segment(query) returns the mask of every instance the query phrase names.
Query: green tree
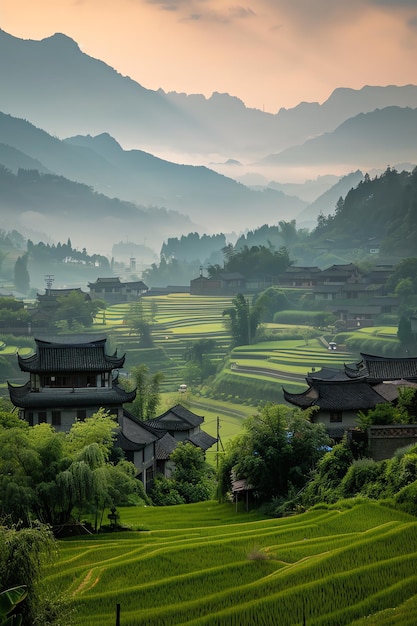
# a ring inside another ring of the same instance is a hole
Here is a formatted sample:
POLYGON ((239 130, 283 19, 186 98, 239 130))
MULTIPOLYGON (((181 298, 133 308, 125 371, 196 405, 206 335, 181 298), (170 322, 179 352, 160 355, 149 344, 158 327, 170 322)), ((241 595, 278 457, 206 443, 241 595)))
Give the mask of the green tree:
POLYGON ((174 469, 171 477, 159 476, 156 477, 150 493, 152 500, 155 505, 162 506, 184 503, 190 503, 202 501, 210 499, 213 495, 214 491, 214 473, 205 460, 203 451, 199 448, 190 443, 185 443, 179 442, 169 459, 174 463, 174 469))
POLYGON ((251 307, 249 301, 245 298, 243 294, 239 293, 232 301, 232 306, 223 311, 223 317, 225 317, 225 326, 230 333, 232 340, 232 347, 243 345, 250 345, 255 337, 256 331, 260 323, 261 309, 257 304, 251 307))
POLYGON ((412 331, 411 323, 410 319, 406 316, 401 316, 399 320, 397 334, 398 339, 406 352, 410 352, 415 349, 416 339, 412 331))
POLYGON ((55 320, 60 321, 66 321, 70 330, 76 328, 77 324, 87 327, 91 326, 98 311, 106 307, 106 303, 101 300, 90 300, 86 299, 85 294, 73 290, 69 295, 58 296, 57 300, 58 306, 55 312, 55 320))
POLYGON ((201 339, 191 343, 186 349, 185 352, 184 357, 188 364, 193 364, 198 372, 199 382, 202 383, 204 378, 214 373, 215 368, 208 356, 216 347, 216 342, 212 339, 201 339))
POLYGON ((28 258, 28 254, 26 253, 23 255, 18 257, 15 264, 14 271, 14 283, 17 290, 23 294, 27 294, 30 289, 30 278, 27 266, 28 258))
POLYGON ((143 348, 149 348, 153 346, 153 341, 151 331, 151 323, 152 311, 148 311, 146 310, 142 299, 141 299, 130 304, 129 311, 125 319, 125 323, 128 325, 132 332, 139 334, 139 346, 143 348))
POLYGON ((247 419, 244 424, 244 433, 233 440, 226 453, 220 469, 220 482, 223 493, 230 485, 229 477, 232 470, 237 479, 244 479, 253 487, 256 497, 261 501, 268 501, 275 497, 286 498, 292 488, 300 489, 306 482, 313 468, 325 452, 330 441, 323 424, 314 424, 310 421, 308 413, 281 405, 268 404, 256 415, 247 419))
MULTIPOLYGON (((0 589, 21 589, 23 584, 26 593, 15 593, 15 600, 20 599, 18 611, 22 618, 22 626, 50 626, 66 623, 68 626, 73 623, 70 599, 55 594, 46 586, 41 584, 42 568, 52 560, 56 551, 55 541, 49 528, 39 524, 35 524, 30 528, 18 528, 14 526, 0 526, 0 589)), ((0 621, 8 625, 14 624, 18 625, 20 621, 0 621)))
POLYGON ((344 441, 333 446, 332 450, 327 452, 323 456, 318 462, 311 480, 307 485, 302 495, 302 501, 304 505, 310 506, 320 502, 335 502, 341 497, 340 484, 348 469, 353 462, 353 453, 344 441))
MULTIPOLYGON (((389 278, 387 282, 387 286, 390 291, 394 292, 399 284, 404 280, 411 281, 413 289, 412 288, 412 293, 417 294, 417 257, 410 257, 404 259, 398 264, 393 273, 389 278)), ((407 281, 400 289, 400 291, 406 290, 406 295, 409 295, 409 284, 407 281)))
POLYGON ((273 321, 274 314, 278 312, 289 308, 289 301, 284 291, 277 287, 270 287, 259 294, 255 301, 256 305, 260 310, 260 316, 262 321, 271 322, 273 321))
POLYGON ((358 425, 365 431, 370 425, 404 424, 417 423, 417 394, 415 389, 407 387, 399 387, 399 395, 396 404, 388 403, 379 403, 376 407, 365 412, 361 410, 358 414, 358 425))
POLYGON ((214 489, 213 472, 205 460, 204 453, 201 449, 190 443, 182 443, 180 442, 171 455, 170 459, 174 462, 175 466, 172 476, 174 482, 177 490, 186 503, 196 502, 211 499, 214 489))
POLYGON ((105 506, 140 502, 144 487, 135 479, 135 466, 125 461, 110 462, 117 425, 116 419, 101 409, 98 413, 82 422, 75 423, 68 433, 56 432, 49 424, 42 424, 32 427, 17 427, 10 421, 2 420, 0 431, 0 446, 2 450, 0 461, 0 517, 8 516, 13 522, 28 526, 36 519, 53 527, 67 523, 71 519, 79 519, 86 513, 96 513, 105 506), (120 491, 117 485, 124 485, 120 491))
POLYGON ((155 417, 160 403, 160 389, 163 379, 163 375, 160 371, 152 375, 149 374, 149 368, 143 364, 132 368, 130 376, 130 387, 135 387, 137 391, 136 398, 132 404, 130 410, 136 417, 142 420, 147 420, 155 417))

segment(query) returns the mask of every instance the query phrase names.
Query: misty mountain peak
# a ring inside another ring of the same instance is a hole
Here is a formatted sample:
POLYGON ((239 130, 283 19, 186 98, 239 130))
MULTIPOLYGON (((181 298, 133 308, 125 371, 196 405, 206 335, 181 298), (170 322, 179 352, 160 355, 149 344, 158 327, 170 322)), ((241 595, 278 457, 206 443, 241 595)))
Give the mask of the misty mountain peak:
POLYGON ((100 153, 104 151, 109 152, 121 152, 123 151, 119 143, 108 133, 105 132, 95 136, 89 135, 78 135, 66 139, 65 142, 71 144, 91 148, 89 149, 94 149, 100 153))

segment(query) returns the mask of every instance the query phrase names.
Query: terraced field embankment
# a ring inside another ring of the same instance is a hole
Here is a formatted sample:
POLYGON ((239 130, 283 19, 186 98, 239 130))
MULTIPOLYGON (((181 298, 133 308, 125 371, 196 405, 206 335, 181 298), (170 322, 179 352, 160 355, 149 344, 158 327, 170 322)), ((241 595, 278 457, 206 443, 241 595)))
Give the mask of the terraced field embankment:
POLYGON ((120 604, 122 626, 289 626, 294 625, 325 626, 396 624, 400 626, 415 626, 415 611, 417 607, 417 575, 414 567, 417 554, 417 521, 413 517, 374 503, 351 504, 351 508, 316 509, 298 516, 280 519, 261 518, 255 513, 236 513, 235 506, 206 502, 194 505, 121 509, 121 519, 140 531, 59 541, 59 561, 45 572, 45 584, 52 588, 68 591, 76 606, 76 626, 115 626, 116 604, 120 604))

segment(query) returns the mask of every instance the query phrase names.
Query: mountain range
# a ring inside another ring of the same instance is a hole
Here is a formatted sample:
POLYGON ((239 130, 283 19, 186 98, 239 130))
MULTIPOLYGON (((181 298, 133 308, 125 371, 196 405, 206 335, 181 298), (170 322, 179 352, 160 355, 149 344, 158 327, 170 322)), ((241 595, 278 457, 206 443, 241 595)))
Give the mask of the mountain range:
MULTIPOLYGON (((417 85, 365 87, 359 90, 337 88, 323 104, 303 102, 291 109, 280 109, 275 115, 246 107, 242 101, 228 94, 215 93, 209 98, 196 94, 190 95, 149 90, 102 62, 83 53, 76 42, 60 33, 39 41, 22 40, 0 30, 0 162, 15 178, 12 187, 17 195, 13 200, 0 189, 0 209, 19 206, 21 222, 35 226, 37 219, 26 219, 31 215, 40 216, 49 206, 47 222, 51 236, 59 226, 66 229, 59 238, 85 232, 84 220, 90 219, 92 231, 106 237, 98 251, 127 236, 127 220, 134 220, 135 241, 148 240, 157 250, 165 238, 190 231, 236 233, 268 223, 296 219, 311 225, 320 212, 329 213, 340 195, 346 194, 362 172, 383 171, 388 164, 407 163, 411 169, 417 160, 417 85), (82 185, 90 215, 80 206, 70 208, 68 197, 59 198, 64 186, 63 179, 78 185, 76 194, 80 203, 82 185), (26 186, 19 200, 18 184, 24 184, 18 170, 38 171, 42 176, 32 180, 38 191, 31 197, 26 186), (304 184, 290 184, 280 177, 285 172, 297 172, 310 180, 304 184), (42 202, 38 192, 50 194, 54 179, 61 182, 55 185, 54 209, 48 199, 42 202), (103 215, 113 220, 114 229, 97 224, 103 215), (255 187, 239 181, 264 180, 255 187), (175 161, 160 157, 164 154, 177 155, 175 161), (96 194, 95 210, 90 199, 87 194, 96 194)), ((38 219, 38 227, 46 220, 38 219)))

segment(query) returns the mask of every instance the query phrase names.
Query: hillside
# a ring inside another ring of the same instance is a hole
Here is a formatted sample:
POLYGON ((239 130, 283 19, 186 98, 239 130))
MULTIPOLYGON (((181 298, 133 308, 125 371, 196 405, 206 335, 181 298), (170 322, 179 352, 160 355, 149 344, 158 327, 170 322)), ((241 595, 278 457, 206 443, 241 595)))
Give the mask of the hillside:
POLYGON ((45 572, 45 583, 51 588, 65 590, 73 597, 77 611, 77 626, 113 626, 116 603, 120 604, 121 623, 139 626, 186 625, 193 626, 260 626, 304 624, 349 626, 365 616, 367 624, 394 624, 388 619, 395 614, 395 624, 414 626, 416 602, 415 550, 417 534, 416 518, 374 503, 358 504, 346 510, 339 502, 337 508, 316 510, 283 519, 269 519, 253 512, 245 512, 241 501, 237 512, 234 505, 206 502, 193 505, 121 509, 121 522, 139 530, 59 541, 59 560, 45 572))
POLYGON ((40 174, 35 170, 20 170, 16 175, 0 165, 0 213, 2 217, 2 229, 17 230, 27 237, 34 238, 38 237, 45 242, 65 240, 69 237, 81 247, 86 247, 97 252, 110 255, 112 245, 127 236, 136 237, 140 242, 145 237, 148 244, 159 250, 163 240, 175 232, 179 235, 195 229, 195 225, 186 217, 175 212, 157 208, 149 209, 98 194, 86 185, 73 182, 63 177, 50 174, 40 174))
MULTIPOLYGON (((116 140, 106 133, 96 137, 78 136, 63 141, 36 127, 27 121, 0 113, 0 136, 3 144, 16 149, 12 151, 0 150, 4 166, 14 171, 38 163, 42 164, 42 169, 89 186, 106 196, 136 203, 145 207, 163 207, 188 216, 190 222, 209 232, 230 231, 258 225, 260 221, 275 222, 279 219, 289 218, 300 211, 307 203, 274 190, 255 191, 207 168, 171 163, 139 150, 123 150, 116 140)), ((166 235, 166 225, 161 225, 161 241, 166 235)), ((57 199, 56 210, 64 208, 57 199)), ((33 210, 29 203, 28 210, 33 210)))
POLYGON ((331 133, 325 133, 309 140, 303 144, 289 148, 277 154, 270 155, 261 161, 265 164, 285 166, 295 165, 300 166, 333 165, 338 164, 343 167, 367 169, 371 167, 382 167, 402 161, 408 160, 412 163, 417 163, 417 108, 386 107, 366 114, 362 113, 345 121, 331 133))
POLYGON ((365 252, 372 248, 378 248, 381 255, 403 258, 410 256, 417 256, 417 167, 411 172, 399 172, 389 167, 384 174, 371 180, 368 176, 346 195, 341 206, 330 216, 321 220, 320 227, 313 232, 310 239, 311 245, 339 251, 356 249, 365 252))

